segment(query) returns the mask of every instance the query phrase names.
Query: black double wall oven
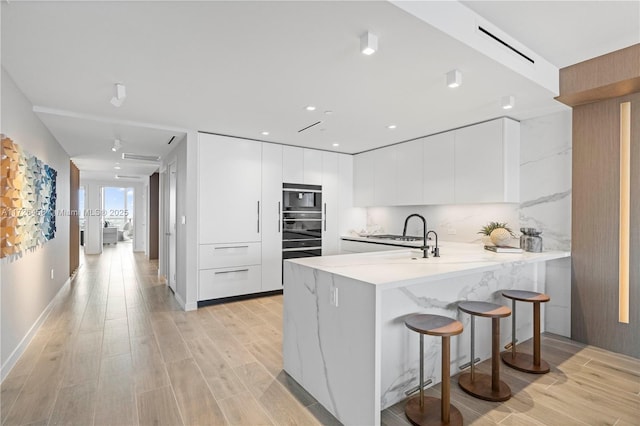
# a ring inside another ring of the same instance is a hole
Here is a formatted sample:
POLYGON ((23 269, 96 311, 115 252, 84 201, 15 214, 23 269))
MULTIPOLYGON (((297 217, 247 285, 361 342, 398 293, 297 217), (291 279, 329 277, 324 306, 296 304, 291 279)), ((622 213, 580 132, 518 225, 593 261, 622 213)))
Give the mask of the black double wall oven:
POLYGON ((282 212, 283 230, 282 248, 283 252, 283 260, 288 259, 317 256, 322 256, 322 226, 323 222, 322 201, 322 187, 318 185, 307 185, 283 183, 283 208, 282 212))

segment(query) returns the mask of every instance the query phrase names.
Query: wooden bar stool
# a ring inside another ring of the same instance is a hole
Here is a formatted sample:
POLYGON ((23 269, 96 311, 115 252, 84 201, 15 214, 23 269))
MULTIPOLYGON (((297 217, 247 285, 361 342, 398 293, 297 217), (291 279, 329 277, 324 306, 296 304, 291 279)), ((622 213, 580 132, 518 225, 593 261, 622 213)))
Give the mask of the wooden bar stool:
POLYGON ((462 323, 454 319, 445 316, 425 314, 415 314, 406 318, 405 325, 412 330, 420 333, 420 362, 419 395, 410 399, 405 406, 405 412, 408 419, 415 425, 463 425, 462 415, 456 407, 450 404, 450 336, 461 334, 463 327, 462 323), (442 337, 442 376, 441 399, 424 396, 424 334, 442 337))
POLYGON ((551 298, 547 295, 542 293, 519 290, 506 290, 502 292, 503 296, 512 300, 512 309, 513 313, 512 322, 512 339, 510 351, 506 351, 501 354, 503 362, 513 368, 525 372, 537 374, 544 374, 550 371, 548 363, 541 359, 540 350, 540 303, 548 302, 551 298), (533 355, 516 351, 516 301, 533 303, 533 340, 534 342, 533 355))
POLYGON ((508 385, 500 380, 499 373, 500 364, 499 359, 500 347, 500 318, 507 317, 512 313, 508 307, 487 302, 478 301, 460 302, 457 308, 461 311, 471 315, 471 368, 470 373, 464 373, 459 376, 459 384, 462 389, 469 394, 478 398, 490 401, 507 401, 511 396, 511 391, 508 385), (488 317, 492 319, 492 371, 491 376, 485 374, 475 373, 474 369, 475 359, 475 316, 488 317))

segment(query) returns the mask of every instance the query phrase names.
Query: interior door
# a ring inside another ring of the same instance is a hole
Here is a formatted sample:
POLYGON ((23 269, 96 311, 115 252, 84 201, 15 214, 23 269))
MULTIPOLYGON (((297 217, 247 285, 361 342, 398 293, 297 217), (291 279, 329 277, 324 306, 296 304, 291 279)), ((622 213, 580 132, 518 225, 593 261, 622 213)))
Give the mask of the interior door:
POLYGON ((175 293, 176 287, 176 252, 177 248, 176 233, 176 163, 170 163, 169 182, 169 224, 168 228, 169 252, 169 266, 168 283, 171 290, 175 293))

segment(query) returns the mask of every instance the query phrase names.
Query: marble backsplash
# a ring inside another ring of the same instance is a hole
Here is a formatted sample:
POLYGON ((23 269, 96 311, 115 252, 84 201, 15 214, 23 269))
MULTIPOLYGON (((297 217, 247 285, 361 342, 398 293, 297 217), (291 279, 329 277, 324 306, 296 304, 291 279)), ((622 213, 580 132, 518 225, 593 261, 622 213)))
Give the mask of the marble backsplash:
MULTIPOLYGON (((421 213, 427 220, 429 229, 435 230, 441 240, 459 242, 481 242, 481 236, 477 232, 485 224, 492 221, 500 221, 507 222, 518 237, 520 227, 533 227, 543 229, 543 241, 545 250, 570 250, 571 238, 571 111, 557 113, 521 122, 520 204, 512 203, 461 205, 382 207, 368 208, 366 229, 396 234, 402 233, 404 219, 411 213, 421 213)), ((411 221, 408 227, 408 235, 420 235, 422 231, 420 221, 411 221)), ((511 243, 516 246, 520 243, 515 240, 511 243)))

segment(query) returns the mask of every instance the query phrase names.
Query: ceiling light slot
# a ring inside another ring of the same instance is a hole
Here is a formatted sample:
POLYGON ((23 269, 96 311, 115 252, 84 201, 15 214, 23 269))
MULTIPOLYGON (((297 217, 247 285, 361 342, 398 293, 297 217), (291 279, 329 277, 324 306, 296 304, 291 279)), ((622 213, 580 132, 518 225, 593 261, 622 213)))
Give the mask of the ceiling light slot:
POLYGON ((509 49, 532 64, 536 64, 534 60, 517 49, 511 45, 490 32, 486 29, 481 26, 477 26, 478 30, 492 39, 496 41, 509 49))
POLYGON ((140 176, 124 175, 117 174, 115 175, 116 179, 140 179, 140 176))
POLYGON ((322 121, 318 121, 314 123, 303 128, 299 130, 298 129, 298 133, 300 133, 309 129, 317 125, 322 123, 322 121))

